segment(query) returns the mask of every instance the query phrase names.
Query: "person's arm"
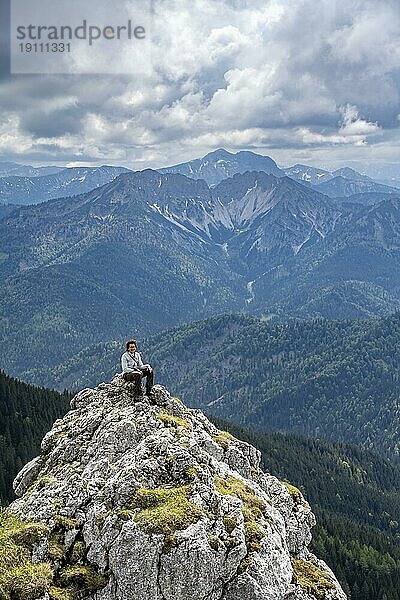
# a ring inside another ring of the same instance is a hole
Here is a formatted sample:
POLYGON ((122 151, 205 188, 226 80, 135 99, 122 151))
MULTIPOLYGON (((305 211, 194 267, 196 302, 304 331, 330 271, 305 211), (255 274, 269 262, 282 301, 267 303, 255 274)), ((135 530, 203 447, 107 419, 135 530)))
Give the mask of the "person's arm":
POLYGON ((137 362, 137 366, 139 369, 143 367, 144 367, 144 365, 142 361, 141 356, 139 352, 136 353, 137 362))
POLYGON ((126 372, 128 371, 127 360, 126 353, 124 353, 121 357, 121 362, 122 372, 126 372))

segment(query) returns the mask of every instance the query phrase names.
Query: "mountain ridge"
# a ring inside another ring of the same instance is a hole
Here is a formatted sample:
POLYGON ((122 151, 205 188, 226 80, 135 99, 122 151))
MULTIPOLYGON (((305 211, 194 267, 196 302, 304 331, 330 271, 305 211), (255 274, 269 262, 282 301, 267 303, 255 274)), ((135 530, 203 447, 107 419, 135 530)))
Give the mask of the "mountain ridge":
POLYGON ((72 167, 61 169, 57 169, 55 173, 34 175, 30 177, 20 176, 0 177, 0 204, 30 205, 40 203, 48 200, 62 197, 64 198, 89 191, 107 183, 128 169, 122 167, 112 167, 104 165, 100 167, 72 167))
MULTIPOLYGON (((384 184, 375 182, 372 178, 360 173, 349 167, 344 167, 330 171, 309 166, 298 163, 292 167, 280 168, 272 158, 249 151, 241 151, 233 153, 221 148, 191 161, 157 169, 161 173, 179 173, 196 180, 204 179, 210 187, 216 186, 223 180, 248 171, 264 172, 279 177, 287 176, 307 187, 312 188, 333 198, 346 197, 356 194, 368 194, 399 193, 398 189, 384 184)), ((98 187, 119 173, 130 170, 125 167, 112 167, 104 165, 99 167, 41 167, 35 168, 14 163, 0 163, 0 202, 14 204, 33 204, 51 198, 69 196, 98 187), (74 183, 79 180, 82 185, 74 183), (105 171, 110 171, 107 177, 105 171)))
POLYGON ((170 166, 156 169, 160 172, 178 172, 195 179, 202 178, 212 187, 218 184, 222 180, 247 171, 261 171, 280 177, 288 176, 302 184, 334 198, 343 196, 347 197, 353 194, 362 193, 399 193, 398 189, 387 184, 377 182, 372 178, 347 166, 332 170, 322 169, 298 163, 289 167, 279 167, 271 157, 248 151, 240 151, 236 153, 232 153, 221 148, 207 154, 201 158, 170 166))
POLYGON ((152 170, 121 174, 111 182, 84 194, 17 209, 0 221, 0 269, 3 328, 0 332, 0 339, 6 349, 3 367, 18 376, 38 363, 52 367, 52 352, 66 360, 89 344, 120 337, 130 322, 140 336, 197 318, 205 318, 217 313, 242 311, 280 320, 284 318, 331 316, 335 318, 361 318, 391 313, 399 307, 400 263, 399 199, 389 196, 379 204, 367 207, 357 204, 342 205, 288 178, 253 171, 239 174, 211 188, 202 180, 194 180, 180 174, 162 174, 152 170), (32 348, 27 360, 20 355, 17 345, 27 338, 32 348), (160 295, 164 300, 160 311, 160 295))
POLYGON ((161 173, 172 172, 177 172, 195 179, 205 179, 210 186, 214 186, 223 180, 232 176, 237 173, 243 173, 247 171, 261 171, 279 176, 283 176, 284 172, 279 168, 273 159, 267 156, 263 156, 249 151, 240 151, 234 154, 220 148, 205 155, 204 157, 176 165, 156 169, 161 173))

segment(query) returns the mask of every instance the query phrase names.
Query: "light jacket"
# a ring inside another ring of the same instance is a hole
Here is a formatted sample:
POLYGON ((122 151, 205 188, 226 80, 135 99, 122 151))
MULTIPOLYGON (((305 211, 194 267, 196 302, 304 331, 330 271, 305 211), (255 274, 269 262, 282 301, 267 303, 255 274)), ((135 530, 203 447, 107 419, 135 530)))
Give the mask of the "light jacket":
POLYGON ((135 352, 133 355, 127 351, 121 356, 121 364, 123 372, 131 372, 135 370, 140 370, 144 366, 139 352, 135 352))

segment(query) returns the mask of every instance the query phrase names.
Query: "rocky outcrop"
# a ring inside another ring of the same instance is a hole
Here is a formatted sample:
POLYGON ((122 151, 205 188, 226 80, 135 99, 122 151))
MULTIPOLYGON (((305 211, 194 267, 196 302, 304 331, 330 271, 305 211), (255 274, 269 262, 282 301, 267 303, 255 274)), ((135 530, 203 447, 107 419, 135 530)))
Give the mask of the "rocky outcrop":
POLYGON ((161 386, 154 386, 153 397, 133 398, 131 386, 118 375, 109 383, 79 392, 71 402, 72 410, 47 433, 42 442, 42 454, 27 465, 15 479, 15 489, 20 498, 12 503, 10 511, 22 518, 46 524, 48 533, 33 546, 33 557, 36 562, 50 561, 54 574, 53 586, 42 598, 81 598, 95 600, 344 600, 345 596, 332 572, 308 550, 314 518, 309 506, 297 489, 260 470, 260 453, 252 446, 218 430, 200 411, 188 409, 161 386))

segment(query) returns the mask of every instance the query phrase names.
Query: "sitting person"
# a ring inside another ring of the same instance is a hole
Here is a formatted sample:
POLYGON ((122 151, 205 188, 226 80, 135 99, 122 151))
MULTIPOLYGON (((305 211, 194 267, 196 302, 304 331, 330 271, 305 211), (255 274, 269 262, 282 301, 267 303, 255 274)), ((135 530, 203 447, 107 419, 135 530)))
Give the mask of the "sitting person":
POLYGON ((134 382, 136 385, 136 390, 142 392, 141 381, 142 377, 146 377, 146 395, 150 395, 152 389, 154 376, 152 367, 148 364, 143 364, 140 354, 137 350, 137 345, 136 340, 129 340, 126 344, 126 352, 121 357, 121 363, 123 374, 123 378, 127 381, 134 382))

